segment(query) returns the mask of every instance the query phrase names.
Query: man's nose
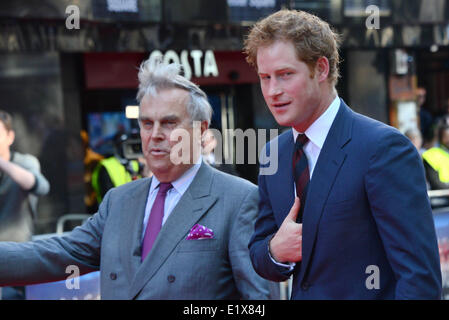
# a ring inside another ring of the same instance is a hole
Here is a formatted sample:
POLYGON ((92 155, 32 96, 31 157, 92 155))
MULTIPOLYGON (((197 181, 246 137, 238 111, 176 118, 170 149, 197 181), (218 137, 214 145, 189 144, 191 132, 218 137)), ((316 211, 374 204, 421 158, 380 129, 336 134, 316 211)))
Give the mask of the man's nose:
POLYGON ((159 123, 155 123, 153 126, 152 135, 152 139, 157 139, 159 140, 164 139, 164 134, 163 134, 161 125, 159 123))
POLYGON ((279 82, 273 77, 270 82, 269 84, 268 93, 270 97, 274 97, 279 95, 282 93, 282 89, 279 82))

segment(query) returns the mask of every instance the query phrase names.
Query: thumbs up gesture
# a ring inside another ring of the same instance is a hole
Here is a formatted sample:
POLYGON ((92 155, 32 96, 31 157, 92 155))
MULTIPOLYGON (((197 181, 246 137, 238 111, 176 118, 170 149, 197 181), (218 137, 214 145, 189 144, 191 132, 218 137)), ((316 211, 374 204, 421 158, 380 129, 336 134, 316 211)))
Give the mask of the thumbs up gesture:
POLYGON ((277 262, 299 262, 302 258, 302 224, 296 223, 296 221, 300 207, 300 203, 299 198, 295 198, 295 201, 290 211, 277 232, 270 242, 269 247, 271 255, 277 262))

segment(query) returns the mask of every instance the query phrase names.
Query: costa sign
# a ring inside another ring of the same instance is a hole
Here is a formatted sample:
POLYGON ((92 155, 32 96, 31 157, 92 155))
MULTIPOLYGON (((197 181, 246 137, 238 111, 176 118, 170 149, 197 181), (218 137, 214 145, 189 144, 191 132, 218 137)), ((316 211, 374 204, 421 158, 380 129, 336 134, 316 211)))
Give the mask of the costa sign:
POLYGON ((184 75, 187 79, 191 79, 193 75, 195 78, 206 77, 218 77, 219 75, 218 69, 214 53, 212 50, 207 50, 203 52, 202 50, 190 50, 192 51, 183 50, 178 56, 178 53, 172 50, 166 51, 164 55, 160 50, 155 50, 151 52, 149 58, 151 62, 160 57, 164 63, 178 63, 183 67, 184 75))

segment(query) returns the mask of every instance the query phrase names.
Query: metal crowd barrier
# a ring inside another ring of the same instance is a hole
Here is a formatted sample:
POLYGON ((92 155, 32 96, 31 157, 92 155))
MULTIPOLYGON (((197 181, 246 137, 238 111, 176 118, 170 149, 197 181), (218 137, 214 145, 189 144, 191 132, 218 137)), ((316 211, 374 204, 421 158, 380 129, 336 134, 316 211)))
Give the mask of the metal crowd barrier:
MULTIPOLYGON (((99 271, 86 274, 79 277, 73 277, 75 274, 73 269, 68 269, 67 279, 60 281, 25 286, 25 300, 96 300, 100 299, 100 273, 99 271)), ((69 221, 79 221, 83 223, 92 215, 81 213, 72 213, 62 216, 57 222, 56 233, 33 236, 33 240, 38 240, 63 235, 70 232, 64 232, 64 226, 69 221)))

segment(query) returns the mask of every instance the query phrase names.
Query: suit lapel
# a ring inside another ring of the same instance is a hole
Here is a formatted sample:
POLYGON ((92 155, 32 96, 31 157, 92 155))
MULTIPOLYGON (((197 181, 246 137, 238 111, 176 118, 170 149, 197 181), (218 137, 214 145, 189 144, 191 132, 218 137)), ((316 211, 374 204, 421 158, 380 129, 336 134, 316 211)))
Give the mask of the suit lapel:
POLYGON ((350 115, 350 110, 342 100, 340 108, 328 134, 318 159, 309 187, 303 219, 303 241, 301 270, 299 283, 301 283, 311 259, 313 249, 316 239, 319 222, 323 212, 324 205, 328 197, 337 175, 346 158, 346 152, 341 148, 351 139, 352 125, 352 118, 350 115))
POLYGON ((280 226, 289 212, 294 201, 294 181, 292 173, 292 162, 294 146, 293 135, 291 131, 288 130, 286 139, 282 139, 285 137, 279 137, 279 146, 278 150, 287 150, 287 152, 279 152, 279 161, 278 174, 273 175, 272 178, 267 186, 270 189, 269 194, 273 194, 273 211, 279 214, 274 215, 278 226, 280 226))
POLYGON ((194 224, 198 222, 201 218, 217 200, 217 197, 210 194, 210 191, 213 178, 213 170, 203 163, 193 181, 171 213, 161 230, 149 254, 140 266, 136 273, 131 286, 130 294, 130 298, 134 298, 145 285, 156 273, 173 251, 180 241, 184 239, 194 224))
POLYGON ((120 250, 121 260, 128 278, 131 281, 140 265, 141 253, 141 235, 143 231, 143 222, 145 211, 148 194, 152 179, 150 177, 144 184, 140 191, 134 194, 130 194, 128 201, 123 201, 122 206, 129 205, 131 206, 122 208, 121 222, 120 243, 122 243, 120 250), (134 203, 136 207, 132 207, 134 203))

